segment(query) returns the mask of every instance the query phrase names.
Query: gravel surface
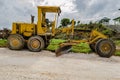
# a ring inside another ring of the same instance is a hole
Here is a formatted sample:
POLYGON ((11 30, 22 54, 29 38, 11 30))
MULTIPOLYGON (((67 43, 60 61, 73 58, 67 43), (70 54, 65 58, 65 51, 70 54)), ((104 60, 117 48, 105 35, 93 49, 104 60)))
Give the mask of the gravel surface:
POLYGON ((53 52, 47 51, 35 52, 31 52, 27 50, 17 51, 10 50, 5 48, 0 48, 0 80, 120 80, 120 57, 117 57, 113 56, 110 58, 102 58, 95 54, 83 54, 71 53, 63 55, 59 57, 55 57, 55 55, 53 52))

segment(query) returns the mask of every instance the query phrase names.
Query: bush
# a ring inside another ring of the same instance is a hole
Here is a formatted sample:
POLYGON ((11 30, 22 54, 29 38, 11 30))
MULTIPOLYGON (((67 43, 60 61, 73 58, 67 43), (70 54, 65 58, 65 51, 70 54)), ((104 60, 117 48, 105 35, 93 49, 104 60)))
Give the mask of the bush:
POLYGON ((117 46, 120 46, 120 40, 116 40, 115 43, 117 46))
POLYGON ((106 29, 107 30, 103 30, 102 33, 109 36, 112 36, 113 32, 112 34, 112 30, 106 29))
POLYGON ((59 48, 59 45, 55 45, 51 44, 47 47, 47 50, 54 51, 59 48))
POLYGON ((56 39, 52 39, 51 38, 50 43, 47 48, 47 50, 54 51, 59 48, 59 44, 65 42, 67 40, 56 39))
MULTIPOLYGON (((86 43, 81 43, 79 44, 74 46, 73 45, 71 50, 72 52, 81 53, 90 53, 91 51, 91 49, 90 49, 88 44, 86 43)), ((50 42, 50 44, 47 48, 47 50, 54 51, 59 48, 59 44, 65 42, 67 40, 56 39, 52 39, 50 42)))
POLYGON ((88 53, 92 52, 92 51, 87 43, 80 43, 80 44, 73 46, 71 51, 73 52, 80 53, 88 53))
POLYGON ((0 39, 0 47, 6 47, 7 45, 7 40, 5 39, 0 39))
POLYGON ((120 50, 117 50, 115 54, 115 56, 120 56, 120 50))
POLYGON ((50 44, 59 44, 65 42, 67 40, 57 39, 51 39, 50 42, 50 44))

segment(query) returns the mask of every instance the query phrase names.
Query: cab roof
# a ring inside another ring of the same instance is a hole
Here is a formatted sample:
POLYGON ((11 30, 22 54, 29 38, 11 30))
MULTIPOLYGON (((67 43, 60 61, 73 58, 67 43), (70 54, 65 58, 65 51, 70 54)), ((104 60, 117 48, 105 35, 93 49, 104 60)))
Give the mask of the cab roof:
POLYGON ((38 6, 38 9, 41 9, 43 13, 44 12, 52 12, 57 13, 61 13, 61 10, 59 6, 38 6))

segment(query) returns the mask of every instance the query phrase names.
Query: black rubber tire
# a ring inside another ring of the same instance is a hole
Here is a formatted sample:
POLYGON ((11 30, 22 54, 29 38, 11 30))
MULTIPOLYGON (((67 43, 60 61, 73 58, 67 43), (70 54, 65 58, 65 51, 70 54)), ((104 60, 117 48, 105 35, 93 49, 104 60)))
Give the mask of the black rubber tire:
POLYGON ((8 39, 8 48, 12 50, 19 50, 23 49, 23 48, 25 44, 25 40, 24 39, 21 35, 17 34, 12 34, 8 37, 7 41, 8 39), (15 39, 17 41, 19 41, 17 43, 19 44, 14 44, 15 39))
POLYGON ((102 39, 98 40, 95 46, 95 50, 97 54, 101 57, 105 57, 108 58, 112 56, 115 52, 116 51, 116 47, 112 40, 108 39, 102 39), (102 49, 103 49, 103 50, 102 51, 102 49))
POLYGON ((43 38, 39 36, 34 36, 30 38, 29 39, 27 43, 28 49, 33 52, 38 52, 45 48, 45 43, 43 38), (31 44, 34 44, 33 41, 37 41, 38 44, 36 48, 31 46, 33 45, 31 44))
POLYGON ((94 53, 95 51, 95 44, 89 44, 89 46, 94 53))

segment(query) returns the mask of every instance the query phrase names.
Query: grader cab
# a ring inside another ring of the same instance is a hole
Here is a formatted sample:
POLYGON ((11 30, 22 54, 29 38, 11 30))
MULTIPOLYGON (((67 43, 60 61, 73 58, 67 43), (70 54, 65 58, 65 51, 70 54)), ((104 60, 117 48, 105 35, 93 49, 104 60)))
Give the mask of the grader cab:
POLYGON ((33 23, 33 18, 34 18, 32 15, 32 23, 17 23, 19 22, 13 23, 12 30, 12 32, 10 36, 8 38, 8 47, 11 49, 15 50, 19 50, 22 49, 27 43, 27 46, 30 51, 34 51, 35 52, 40 51, 40 50, 45 48, 48 44, 50 39, 55 35, 55 29, 56 25, 57 17, 61 12, 60 7, 52 6, 38 6, 38 19, 37 24, 33 23), (54 21, 49 21, 46 17, 47 12, 48 13, 54 13, 54 21))

